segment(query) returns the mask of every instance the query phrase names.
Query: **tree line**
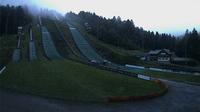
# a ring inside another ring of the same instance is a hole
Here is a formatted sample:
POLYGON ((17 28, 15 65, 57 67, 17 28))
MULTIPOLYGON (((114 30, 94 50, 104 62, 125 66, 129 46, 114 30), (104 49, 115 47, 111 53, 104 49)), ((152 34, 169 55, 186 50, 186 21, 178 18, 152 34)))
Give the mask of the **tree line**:
POLYGON ((122 21, 120 17, 114 17, 111 19, 107 19, 103 17, 99 16, 94 13, 86 12, 82 11, 77 15, 71 12, 67 14, 68 17, 69 15, 72 19, 77 20, 82 24, 86 23, 85 22, 89 23, 89 25, 93 28, 88 32, 90 33, 97 37, 98 39, 110 44, 128 49, 136 49, 140 48, 147 49, 151 49, 166 48, 172 50, 176 49, 175 48, 175 37, 170 35, 171 34, 160 34, 157 32, 155 33, 151 31, 147 31, 143 30, 143 28, 135 26, 133 21, 128 19, 129 20, 122 21), (76 18, 81 18, 79 19, 76 18))
POLYGON ((170 34, 164 34, 166 33, 159 34, 158 32, 148 31, 145 30, 141 27, 139 27, 135 26, 133 21, 128 19, 129 20, 124 20, 122 21, 120 17, 115 17, 115 15, 112 19, 108 19, 104 17, 96 15, 97 14, 93 13, 81 11, 80 13, 76 14, 72 12, 67 13, 66 16, 69 20, 69 18, 74 21, 78 22, 84 26, 88 27, 92 27, 88 29, 88 33, 92 34, 93 35, 98 39, 106 43, 132 50, 137 49, 141 49, 146 51, 150 50, 159 49, 168 49, 174 52, 179 56, 183 57, 187 57, 199 60, 200 54, 200 36, 196 30, 195 29, 191 32, 190 33, 187 29, 185 36, 181 38, 177 38, 174 36, 170 34), (89 24, 86 26, 85 23, 89 24))
POLYGON ((28 8, 24 6, 25 7, 19 6, 15 6, 5 5, 7 6, 2 5, 2 7, 0 4, 0 35, 7 34, 16 34, 17 32, 17 27, 19 26, 23 26, 31 22, 31 16, 28 12, 28 8))
POLYGON ((195 28, 192 31, 186 30, 185 35, 181 38, 177 38, 176 41, 176 54, 179 56, 183 57, 192 58, 200 61, 200 35, 195 28))

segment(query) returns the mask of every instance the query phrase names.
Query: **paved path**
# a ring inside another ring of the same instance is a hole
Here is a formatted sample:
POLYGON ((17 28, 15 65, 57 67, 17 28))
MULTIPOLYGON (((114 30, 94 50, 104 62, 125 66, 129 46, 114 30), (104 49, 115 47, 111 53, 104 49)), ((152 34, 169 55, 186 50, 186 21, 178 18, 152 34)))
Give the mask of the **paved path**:
POLYGON ((153 99, 144 101, 124 103, 106 104, 101 104, 79 103, 72 103, 54 100, 47 99, 39 97, 27 95, 16 93, 7 92, 0 90, 0 106, 1 112, 200 112, 200 86, 188 85, 189 84, 180 83, 169 81, 165 81, 169 86, 169 92, 163 96, 153 99))

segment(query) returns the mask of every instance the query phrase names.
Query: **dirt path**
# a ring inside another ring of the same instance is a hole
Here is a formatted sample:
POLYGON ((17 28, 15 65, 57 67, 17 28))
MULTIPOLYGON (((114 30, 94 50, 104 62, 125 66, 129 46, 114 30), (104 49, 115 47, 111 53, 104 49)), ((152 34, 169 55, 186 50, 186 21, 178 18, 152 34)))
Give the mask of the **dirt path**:
POLYGON ((169 92, 163 96, 153 99, 145 101, 133 102, 122 103, 108 104, 102 104, 80 103, 72 103, 55 100, 42 98, 40 97, 21 94, 13 92, 7 92, 0 90, 0 111, 3 112, 200 112, 200 86, 188 85, 189 84, 180 83, 169 81, 165 81, 169 86, 169 92))

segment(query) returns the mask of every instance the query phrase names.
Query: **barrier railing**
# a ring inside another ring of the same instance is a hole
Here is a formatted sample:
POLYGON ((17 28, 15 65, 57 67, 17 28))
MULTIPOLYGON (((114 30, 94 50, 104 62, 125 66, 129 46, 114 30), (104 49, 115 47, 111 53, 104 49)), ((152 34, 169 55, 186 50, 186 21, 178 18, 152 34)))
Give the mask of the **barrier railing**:
POLYGON ((0 73, 1 75, 6 68, 5 66, 0 70, 0 73))

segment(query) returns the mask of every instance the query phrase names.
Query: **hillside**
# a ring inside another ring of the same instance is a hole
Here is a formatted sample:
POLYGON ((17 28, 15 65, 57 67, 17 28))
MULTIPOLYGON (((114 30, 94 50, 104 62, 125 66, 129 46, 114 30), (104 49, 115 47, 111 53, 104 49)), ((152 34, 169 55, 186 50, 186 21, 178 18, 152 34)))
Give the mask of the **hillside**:
POLYGON ((70 101, 106 101, 106 97, 110 96, 131 95, 135 96, 146 95, 153 92, 162 90, 157 85, 151 82, 125 76, 119 74, 113 73, 107 71, 101 70, 91 67, 68 60, 59 60, 55 61, 36 61, 30 63, 26 61, 22 61, 18 63, 11 63, 6 67, 8 68, 0 77, 0 87, 8 89, 16 90, 22 92, 54 98, 64 99, 70 101))
MULTIPOLYGON (((73 19, 68 16, 64 21, 66 21, 74 25, 81 33, 84 37, 101 56, 110 61, 120 64, 124 65, 125 64, 129 64, 138 65, 142 66, 147 67, 170 68, 176 68, 192 70, 198 70, 198 68, 193 68, 170 64, 165 64, 153 62, 148 62, 142 61, 137 57, 135 57, 139 54, 144 52, 145 51, 141 49, 137 50, 128 50, 121 47, 116 46, 106 43, 105 42, 100 40, 96 37, 88 32, 84 26, 80 21, 82 20, 73 19)), ((163 72, 159 71, 159 72, 149 70, 139 69, 132 69, 131 72, 137 74, 143 74, 149 76, 166 79, 170 80, 174 80, 184 82, 193 82, 197 83, 200 81, 200 77, 197 75, 192 75, 188 74, 184 75, 180 73, 171 73, 163 72)))
MULTIPOLYGON (((116 72, 109 71, 105 70, 99 70, 98 65, 92 66, 86 63, 89 59, 83 53, 87 51, 81 51, 79 47, 68 46, 73 45, 79 46, 75 41, 70 39, 75 38, 71 33, 69 36, 69 30, 65 30, 63 38, 59 30, 63 31, 63 24, 60 24, 59 21, 50 18, 34 16, 31 25, 27 25, 23 27, 24 35, 23 37, 19 36, 18 42, 20 41, 19 47, 15 46, 14 48, 20 50, 19 54, 20 58, 16 61, 10 59, 9 63, 6 65, 6 69, 0 76, 0 88, 7 90, 17 91, 22 93, 26 93, 50 98, 54 98, 61 99, 69 101, 88 101, 103 102, 108 101, 107 97, 114 96, 140 96, 147 95, 158 92, 162 92, 165 90, 154 82, 142 80, 137 78, 123 75, 116 72), (37 58, 33 59, 29 58, 34 54, 37 58), (71 40, 72 43, 68 44, 71 40)), ((13 52, 13 49, 9 49, 9 52, 13 52)), ((9 42, 6 38, 5 42, 9 42)), ((90 49, 94 49, 89 47, 88 47, 90 49)))
POLYGON ((199 60, 200 55, 200 43, 200 36, 195 28, 192 31, 186 30, 185 35, 181 38, 176 38, 175 36, 168 34, 163 34, 165 33, 160 34, 156 32, 147 31, 140 27, 135 26, 133 21, 128 19, 129 20, 123 20, 122 21, 120 17, 113 17, 112 19, 108 19, 101 16, 99 16, 94 13, 87 12, 81 11, 80 13, 76 14, 71 12, 66 14, 66 19, 69 21, 73 21, 83 27, 87 32, 89 34, 96 38, 98 40, 105 43, 118 47, 129 50, 139 50, 146 51, 158 49, 168 49, 176 54, 177 56, 182 57, 193 58, 191 59, 199 60))

